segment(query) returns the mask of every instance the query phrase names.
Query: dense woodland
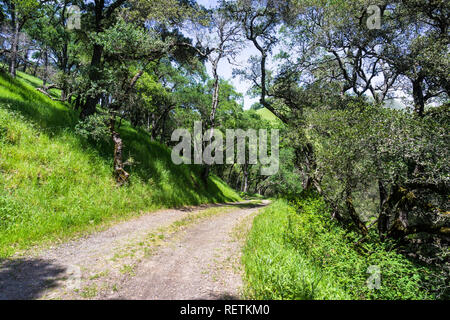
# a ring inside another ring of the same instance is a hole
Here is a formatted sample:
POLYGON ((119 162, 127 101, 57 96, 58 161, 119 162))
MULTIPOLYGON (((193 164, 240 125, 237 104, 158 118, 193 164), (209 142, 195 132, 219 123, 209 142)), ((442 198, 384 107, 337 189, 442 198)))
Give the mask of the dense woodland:
MULTIPOLYGON (((1 0, 0 5, 0 59, 3 78, 12 79, 20 72, 40 78, 43 82, 34 90, 67 106, 77 114, 72 129, 92 146, 104 146, 111 157, 111 172, 119 188, 129 188, 139 167, 123 136, 125 126, 145 131, 153 141, 170 148, 177 144, 171 140, 171 133, 178 128, 192 129, 194 121, 202 121, 204 129, 280 129, 279 173, 271 176, 260 175, 260 164, 195 165, 202 179, 196 182, 208 188, 208 178, 213 175, 219 177, 243 196, 261 196, 287 199, 299 213, 312 205, 298 199, 322 199, 319 206, 333 226, 322 226, 319 232, 342 232, 342 237, 352 234, 351 246, 362 255, 378 252, 371 247, 374 243, 394 250, 413 263, 434 271, 426 283, 426 290, 436 298, 448 298, 450 221, 449 194, 449 138, 450 2, 443 0, 374 1, 280 0, 236 0, 218 1, 215 9, 206 9, 192 0, 1 0), (243 109, 243 95, 219 74, 219 66, 226 62, 233 66, 233 75, 253 85, 247 94, 259 100, 248 110, 243 109), (243 65, 236 58, 248 49, 255 53, 243 65), (378 13, 381 19, 378 28, 374 27, 378 13), (80 28, 71 25, 79 18, 80 28), (74 13, 73 6, 81 9, 74 13)), ((304 239, 294 232, 296 246, 304 239)))

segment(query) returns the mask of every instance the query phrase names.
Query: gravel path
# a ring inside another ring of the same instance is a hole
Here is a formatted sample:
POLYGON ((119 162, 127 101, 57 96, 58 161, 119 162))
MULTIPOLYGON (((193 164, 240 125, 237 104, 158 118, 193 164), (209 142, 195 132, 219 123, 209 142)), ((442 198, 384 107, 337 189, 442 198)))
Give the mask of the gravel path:
POLYGON ((74 240, 36 254, 4 261, 0 265, 0 299, 218 299, 239 298, 239 290, 242 284, 239 259, 243 239, 232 235, 234 229, 251 225, 252 217, 269 201, 264 201, 260 204, 245 203, 221 205, 214 205, 178 210, 164 210, 148 214, 116 225, 104 231, 93 234, 85 238, 74 240))

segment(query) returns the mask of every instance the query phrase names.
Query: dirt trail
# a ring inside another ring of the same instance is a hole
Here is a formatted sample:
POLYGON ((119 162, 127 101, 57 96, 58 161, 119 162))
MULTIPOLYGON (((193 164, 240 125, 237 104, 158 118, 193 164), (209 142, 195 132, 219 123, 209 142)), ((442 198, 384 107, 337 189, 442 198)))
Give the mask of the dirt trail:
POLYGON ((253 217, 268 201, 259 204, 243 203, 223 205, 215 205, 179 210, 165 210, 152 213, 118 224, 104 231, 27 256, 11 259, 0 264, 0 299, 216 299, 239 298, 239 290, 242 285, 239 260, 243 236, 237 236, 250 225, 253 217))

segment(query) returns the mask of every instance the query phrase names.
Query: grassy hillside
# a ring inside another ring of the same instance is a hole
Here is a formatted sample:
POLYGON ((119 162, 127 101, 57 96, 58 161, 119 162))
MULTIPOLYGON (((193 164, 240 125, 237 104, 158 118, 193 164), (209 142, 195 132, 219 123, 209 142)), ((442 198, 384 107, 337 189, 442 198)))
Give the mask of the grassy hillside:
POLYGON ((261 108, 256 111, 261 117, 263 119, 273 122, 280 122, 280 121, 271 111, 266 108, 261 108))
POLYGON ((190 166, 177 166, 172 163, 169 149, 151 140, 147 133, 123 124, 120 130, 125 144, 124 156, 133 158, 135 164, 127 169, 131 174, 130 185, 123 187, 117 187, 112 175, 112 155, 113 147, 110 143, 94 144, 77 135, 74 130, 78 116, 70 107, 52 100, 36 91, 35 87, 41 84, 39 79, 20 73, 16 80, 0 72, 0 258, 8 256, 31 245, 66 238, 82 231, 91 230, 104 223, 164 207, 176 207, 211 202, 225 202, 238 200, 239 196, 217 177, 211 176, 207 188, 201 181, 196 167, 190 166))

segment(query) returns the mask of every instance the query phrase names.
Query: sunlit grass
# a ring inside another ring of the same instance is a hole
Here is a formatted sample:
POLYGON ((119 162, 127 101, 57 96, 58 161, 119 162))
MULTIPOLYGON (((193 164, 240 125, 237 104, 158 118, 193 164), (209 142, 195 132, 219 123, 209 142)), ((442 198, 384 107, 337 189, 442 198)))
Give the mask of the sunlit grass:
POLYGON ((332 299, 347 299, 351 297, 342 290, 333 286, 333 281, 325 275, 305 257, 292 246, 285 241, 286 229, 289 223, 288 218, 293 209, 284 201, 276 201, 255 218, 252 228, 243 251, 243 260, 246 275, 245 297, 252 299, 277 300, 332 299))
POLYGON ((368 239, 364 245, 364 250, 354 245, 359 236, 344 230, 330 219, 324 202, 319 196, 302 196, 297 199, 296 205, 283 200, 276 201, 255 218, 243 252, 243 261, 246 273, 246 298, 261 299, 377 299, 388 300, 433 299, 433 293, 425 286, 428 277, 432 275, 433 270, 412 262, 392 249, 389 245, 377 241, 376 237, 368 239), (369 288, 367 282, 370 275, 368 271, 374 266, 380 269, 379 288, 369 288))

